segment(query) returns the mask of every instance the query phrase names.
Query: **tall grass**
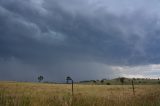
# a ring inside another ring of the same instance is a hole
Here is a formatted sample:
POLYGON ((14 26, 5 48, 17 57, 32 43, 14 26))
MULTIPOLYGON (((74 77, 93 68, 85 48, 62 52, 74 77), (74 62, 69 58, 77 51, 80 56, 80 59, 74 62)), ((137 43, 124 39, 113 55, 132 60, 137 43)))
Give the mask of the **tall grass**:
POLYGON ((73 91, 75 91, 73 97, 71 94, 71 87, 70 85, 50 84, 27 83, 12 83, 2 82, 4 83, 0 83, 0 106, 160 106, 160 86, 158 85, 150 86, 152 85, 135 86, 136 94, 134 97, 132 90, 132 86, 127 85, 122 86, 106 85, 100 86, 102 85, 76 85, 74 86, 75 90, 73 91))

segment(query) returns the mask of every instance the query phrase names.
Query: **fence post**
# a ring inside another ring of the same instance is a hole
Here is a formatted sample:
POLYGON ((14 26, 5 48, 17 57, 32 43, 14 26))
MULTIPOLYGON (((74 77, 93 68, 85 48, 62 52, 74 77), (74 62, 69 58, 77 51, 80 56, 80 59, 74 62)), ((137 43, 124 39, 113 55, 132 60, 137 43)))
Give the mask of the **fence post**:
POLYGON ((72 81, 72 97, 73 95, 73 79, 72 81))
POLYGON ((132 79, 132 84, 133 94, 135 97, 135 92, 134 83, 132 79))

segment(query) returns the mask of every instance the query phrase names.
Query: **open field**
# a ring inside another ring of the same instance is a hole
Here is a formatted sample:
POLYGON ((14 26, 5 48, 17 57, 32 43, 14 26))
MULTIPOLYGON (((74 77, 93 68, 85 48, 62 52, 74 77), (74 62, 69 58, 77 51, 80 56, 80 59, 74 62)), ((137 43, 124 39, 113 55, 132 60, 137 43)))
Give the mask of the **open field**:
POLYGON ((135 88, 135 97, 133 94, 131 85, 79 85, 81 84, 74 85, 74 94, 72 97, 71 92, 71 85, 63 84, 52 84, 36 83, 4 82, 0 82, 0 106, 160 106, 160 85, 136 85, 135 88))

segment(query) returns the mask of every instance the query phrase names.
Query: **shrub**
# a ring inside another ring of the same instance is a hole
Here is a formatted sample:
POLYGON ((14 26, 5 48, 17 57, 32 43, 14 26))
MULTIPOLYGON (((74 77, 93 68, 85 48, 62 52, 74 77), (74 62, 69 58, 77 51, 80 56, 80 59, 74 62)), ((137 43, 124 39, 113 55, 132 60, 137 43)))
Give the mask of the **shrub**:
POLYGON ((111 85, 108 81, 106 84, 107 85, 111 85))

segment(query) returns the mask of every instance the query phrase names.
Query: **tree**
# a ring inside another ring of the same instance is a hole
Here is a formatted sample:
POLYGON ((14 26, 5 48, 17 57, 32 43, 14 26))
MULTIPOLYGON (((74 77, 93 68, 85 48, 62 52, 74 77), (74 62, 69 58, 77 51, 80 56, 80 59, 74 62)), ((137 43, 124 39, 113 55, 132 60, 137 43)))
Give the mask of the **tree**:
POLYGON ((39 83, 40 82, 45 78, 43 76, 39 76, 38 79, 39 83))
POLYGON ((125 78, 126 77, 121 77, 119 78, 122 85, 123 90, 123 94, 124 94, 124 90, 123 86, 125 78))
POLYGON ((112 85, 108 82, 105 84, 110 85, 112 85))
POLYGON ((73 95, 73 82, 72 78, 68 76, 66 77, 67 85, 70 79, 72 82, 72 97, 73 95))
POLYGON ((93 80, 93 83, 96 84, 96 82, 97 81, 93 80))
POLYGON ((121 83, 122 83, 123 86, 125 78, 126 77, 122 77, 120 78, 119 78, 121 83))
POLYGON ((100 82, 103 84, 104 80, 102 79, 100 82))
POLYGON ((72 80, 71 77, 67 76, 66 79, 68 85, 70 79, 71 80, 72 80))
POLYGON ((135 96, 135 90, 134 85, 134 81, 132 79, 132 85, 133 93, 135 96))

